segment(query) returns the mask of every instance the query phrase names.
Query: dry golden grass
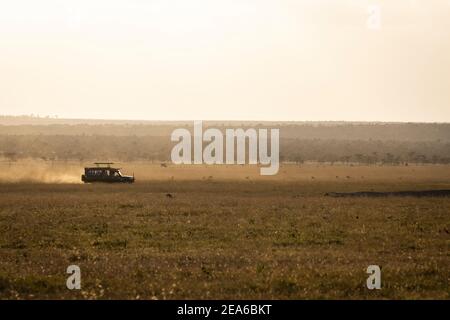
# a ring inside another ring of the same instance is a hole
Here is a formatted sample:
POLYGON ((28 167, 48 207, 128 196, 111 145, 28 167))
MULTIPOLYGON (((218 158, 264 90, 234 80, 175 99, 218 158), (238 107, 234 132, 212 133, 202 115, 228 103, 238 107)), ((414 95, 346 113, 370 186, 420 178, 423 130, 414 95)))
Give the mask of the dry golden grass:
POLYGON ((450 198, 423 198, 401 197, 371 198, 333 198, 323 196, 327 192, 438 189, 450 189, 450 166, 371 167, 365 166, 282 166, 279 175, 272 177, 260 177, 257 167, 239 166, 207 167, 203 166, 165 167, 135 163, 121 165, 126 173, 135 173, 138 183, 131 185, 60 183, 78 181, 82 166, 74 164, 35 165, 18 164, 2 169, 0 188, 0 298, 61 298, 65 299, 82 298, 172 299, 181 298, 293 299, 314 298, 395 298, 449 298, 450 260, 450 198), (382 290, 366 290, 366 267, 375 263, 382 267, 382 290), (82 274, 82 290, 69 291, 66 287, 66 267, 71 264, 79 264, 82 274), (38 171, 46 184, 24 173, 29 167, 38 171), (59 173, 74 177, 68 181, 58 178, 59 173), (15 170, 24 174, 20 179, 14 176, 15 170))

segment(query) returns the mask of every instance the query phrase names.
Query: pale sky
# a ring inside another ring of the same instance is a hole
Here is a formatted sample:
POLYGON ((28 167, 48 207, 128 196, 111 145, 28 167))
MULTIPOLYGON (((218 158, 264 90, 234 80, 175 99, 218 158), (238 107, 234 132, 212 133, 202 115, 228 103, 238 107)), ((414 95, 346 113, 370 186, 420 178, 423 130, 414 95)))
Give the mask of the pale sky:
POLYGON ((325 120, 450 122, 450 0, 151 0, 0 0, 0 114, 34 114, 78 118, 172 120, 325 120), (370 28, 369 5, 380 9, 380 28, 370 28))

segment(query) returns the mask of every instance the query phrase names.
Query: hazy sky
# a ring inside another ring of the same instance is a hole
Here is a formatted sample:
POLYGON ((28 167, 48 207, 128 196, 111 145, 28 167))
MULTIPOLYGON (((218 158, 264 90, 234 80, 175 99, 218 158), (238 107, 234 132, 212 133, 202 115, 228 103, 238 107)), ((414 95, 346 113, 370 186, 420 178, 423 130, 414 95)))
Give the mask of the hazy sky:
POLYGON ((81 118, 109 118, 171 120, 207 119, 254 120, 355 120, 380 121, 450 121, 450 0, 270 0, 64 0, 0 0, 0 114, 34 114, 81 118), (376 18, 376 7, 381 11, 380 28, 371 28, 376 18))

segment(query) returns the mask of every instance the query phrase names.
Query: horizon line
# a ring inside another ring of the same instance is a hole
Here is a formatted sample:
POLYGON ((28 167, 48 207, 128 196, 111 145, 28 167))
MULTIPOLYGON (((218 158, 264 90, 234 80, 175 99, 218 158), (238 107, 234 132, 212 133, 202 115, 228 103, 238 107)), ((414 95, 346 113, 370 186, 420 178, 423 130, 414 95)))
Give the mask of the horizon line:
POLYGON ((402 124, 449 124, 450 122, 428 121, 414 121, 406 120, 402 121, 396 120, 397 121, 389 120, 312 120, 285 120, 279 119, 273 120, 251 119, 253 120, 245 119, 176 119, 143 119, 121 118, 95 118, 73 117, 75 118, 67 117, 60 117, 57 115, 53 115, 25 114, 20 115, 4 114, 0 114, 0 118, 25 118, 38 120, 67 121, 97 121, 108 122, 106 121, 115 122, 191 122, 195 121, 212 122, 254 122, 271 123, 275 122, 294 123, 372 123, 402 124))

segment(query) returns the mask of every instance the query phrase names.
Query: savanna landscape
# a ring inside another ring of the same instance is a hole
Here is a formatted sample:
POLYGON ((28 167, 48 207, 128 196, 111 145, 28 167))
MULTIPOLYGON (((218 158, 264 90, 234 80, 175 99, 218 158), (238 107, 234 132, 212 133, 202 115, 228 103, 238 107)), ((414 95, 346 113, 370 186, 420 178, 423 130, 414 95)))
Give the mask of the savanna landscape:
POLYGON ((399 305, 399 315, 436 312, 450 302, 450 0, 417 1, 357 0, 241 0, 237 1, 181 0, 89 0, 2 1, 0 8, 0 297, 3 312, 9 305, 16 316, 23 310, 37 314, 80 317, 96 314, 80 305, 100 306, 102 318, 107 311, 130 318, 134 311, 155 317, 160 310, 164 319, 237 318, 271 318, 307 312, 364 316, 394 314, 389 305, 399 305), (71 300, 147 300, 136 304, 80 302, 71 300), (53 303, 20 302, 8 300, 58 300, 63 312, 57 312, 53 303), (361 303, 329 303, 324 300, 365 300, 361 303), (416 300, 412 303, 379 302, 375 300, 416 300), (417 300, 446 300, 430 304, 417 300), (364 312, 354 312, 358 304, 364 312))
MULTIPOLYGON (((276 176, 261 176, 257 165, 175 165, 163 159, 118 161, 123 173, 136 175, 135 184, 82 184, 80 178, 83 168, 97 159, 49 159, 5 156, 0 165, 0 299, 342 299, 450 299, 450 196, 430 196, 332 197, 333 192, 450 190, 450 165, 442 161, 408 162, 393 154, 395 161, 321 161, 312 158, 299 161, 283 161, 276 176), (382 271, 382 290, 368 290, 366 267, 379 264, 382 271), (73 264, 81 268, 82 290, 68 290, 66 268, 73 264)), ((2 144, 4 154, 21 154, 17 144, 2 144)), ((4 134, 1 139, 42 139, 42 134, 21 136, 4 134)), ((402 139, 389 141, 378 139, 372 144, 402 143, 402 139)), ((65 137, 83 141, 83 133, 65 137)), ((71 144, 71 150, 81 150, 83 144, 71 144)), ((32 130, 49 130, 46 123, 32 130)), ((62 154, 55 143, 49 147, 62 154)), ((317 141, 319 145, 330 142, 326 139, 317 141)), ((448 140, 442 139, 438 143, 448 145, 448 140)), ((434 158, 424 152, 427 160, 434 158)), ((448 150, 442 150, 441 159, 448 150)))

